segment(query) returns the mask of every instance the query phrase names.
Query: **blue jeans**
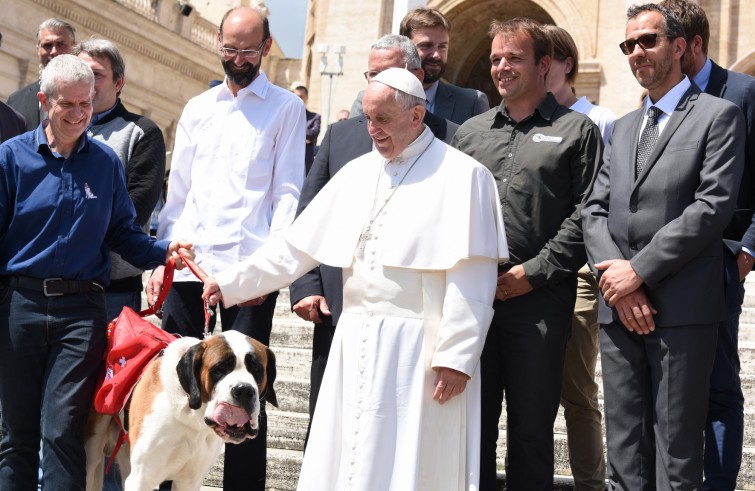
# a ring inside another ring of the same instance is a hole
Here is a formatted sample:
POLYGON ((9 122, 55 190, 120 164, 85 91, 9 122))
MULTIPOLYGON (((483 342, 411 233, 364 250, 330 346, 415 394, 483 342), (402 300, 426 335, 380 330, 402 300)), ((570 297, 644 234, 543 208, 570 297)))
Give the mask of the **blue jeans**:
POLYGON ((711 380, 705 435, 704 474, 705 479, 703 487, 705 491, 734 491, 741 464, 744 432, 744 400, 740 377, 740 360, 738 354, 738 342, 739 318, 744 297, 744 287, 740 280, 735 256, 727 252, 725 256, 727 318, 719 324, 717 350, 711 380))
POLYGON ((3 432, 0 454, 0 488, 4 491, 24 491, 36 489, 38 476, 40 439, 42 443, 41 467, 44 473, 43 484, 45 491, 65 491, 85 489, 86 463, 83 441, 84 429, 90 409, 106 343, 104 302, 101 294, 92 293, 46 297, 41 293, 28 290, 0 287, 0 403, 3 409, 3 432))

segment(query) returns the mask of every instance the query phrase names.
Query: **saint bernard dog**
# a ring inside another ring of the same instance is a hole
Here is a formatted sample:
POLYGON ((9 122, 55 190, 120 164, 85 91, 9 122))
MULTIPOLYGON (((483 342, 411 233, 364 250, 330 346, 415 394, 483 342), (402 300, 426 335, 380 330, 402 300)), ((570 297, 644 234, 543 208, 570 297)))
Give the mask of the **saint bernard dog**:
MULTIPOLYGON (((220 455, 224 442, 239 443, 248 438, 256 438, 259 429, 260 397, 277 407, 277 400, 273 385, 276 375, 275 356, 267 346, 239 332, 230 330, 203 340, 188 337, 177 339, 165 349, 164 354, 150 363, 133 392, 128 417, 130 457, 125 463, 120 454, 129 451, 125 443, 118 455, 119 466, 125 481, 125 491, 154 490, 163 481, 172 480, 174 491, 199 490, 204 477, 220 455)), ((98 422, 90 426, 87 444, 88 491, 102 488, 103 453, 112 445, 115 423, 111 416, 97 415, 98 422), (110 420, 103 425, 101 417, 110 420)))

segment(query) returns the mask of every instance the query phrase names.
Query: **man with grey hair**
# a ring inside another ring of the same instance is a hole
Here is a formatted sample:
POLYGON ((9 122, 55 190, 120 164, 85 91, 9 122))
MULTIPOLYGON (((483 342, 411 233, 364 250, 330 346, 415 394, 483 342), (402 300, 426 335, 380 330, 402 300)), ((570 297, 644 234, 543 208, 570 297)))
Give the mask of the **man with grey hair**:
MULTIPOLYGON (((378 73, 388 66, 399 66, 408 70, 424 79, 426 74, 417 48, 410 38, 403 35, 390 34, 382 37, 371 46, 368 64, 368 70, 363 74, 368 82, 378 73), (402 55, 403 65, 387 64, 396 62, 402 55)), ((438 125, 438 130, 431 128, 437 137, 449 144, 455 131, 459 124, 444 117, 437 116, 428 109, 426 119, 430 119, 433 125, 438 125)), ((359 117, 363 115, 362 102, 364 91, 359 91, 350 111, 349 118, 359 117)), ((484 103, 487 104, 487 98, 484 103)))
MULTIPOLYGON (((75 31, 72 25, 62 19, 51 18, 44 21, 39 27, 36 34, 36 44, 38 53, 40 74, 49 61, 60 54, 70 53, 75 43, 75 31)), ((30 129, 35 128, 46 115, 43 108, 40 104, 37 95, 40 89, 40 83, 38 79, 26 86, 11 94, 8 99, 8 105, 12 107, 22 115, 26 121, 26 127, 30 129)))
POLYGON ((373 77, 364 95, 364 109, 375 150, 348 163, 309 205, 290 228, 269 240, 245 261, 232 265, 206 282, 203 297, 212 304, 221 300, 230 306, 281 287, 320 263, 342 267, 343 311, 326 372, 298 485, 300 491, 342 489, 477 490, 479 458, 479 357, 493 311, 491 307, 495 287, 497 262, 509 256, 493 177, 482 165, 438 140, 423 123, 425 94, 417 76, 402 68, 390 68, 373 77))
POLYGON ((135 221, 135 212, 125 186, 122 166, 114 151, 84 134, 91 118, 94 77, 91 68, 73 55, 61 55, 51 61, 42 73, 39 100, 50 117, 35 129, 0 145, 0 294, 3 300, 0 306, 0 402, 3 412, 0 464, 0 488, 4 491, 30 490, 36 487, 40 442, 42 446, 43 489, 57 491, 85 488, 86 472, 83 436, 107 342, 105 306, 102 294, 109 281, 110 262, 108 253, 111 248, 133 264, 143 268, 157 267, 191 244, 181 241, 155 241, 135 221))
MULTIPOLYGON (((313 415, 337 322, 341 313, 342 299, 342 269, 323 265, 294 282, 289 289, 293 311, 303 319, 314 323, 309 405, 310 419, 313 415)), ((361 112, 358 116, 331 125, 324 136, 312 167, 305 180, 297 210, 297 215, 302 212, 314 197, 346 163, 371 151, 374 145, 368 130, 368 120, 361 112)), ((416 47, 407 37, 392 34, 381 37, 372 46, 365 75, 368 81, 384 70, 390 68, 406 68, 421 81, 424 74, 416 47)), ((449 143, 458 126, 425 110, 423 121, 437 138, 449 143)))

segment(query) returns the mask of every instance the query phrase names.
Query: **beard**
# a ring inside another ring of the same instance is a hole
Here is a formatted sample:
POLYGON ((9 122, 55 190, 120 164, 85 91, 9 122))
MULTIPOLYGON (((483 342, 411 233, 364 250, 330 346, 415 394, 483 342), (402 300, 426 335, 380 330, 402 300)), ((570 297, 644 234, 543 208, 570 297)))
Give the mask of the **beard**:
POLYGON ((445 71, 446 67, 446 63, 439 62, 440 66, 433 64, 428 70, 428 62, 424 61, 423 60, 422 65, 424 72, 423 84, 429 84, 433 83, 437 81, 441 78, 445 71))
POLYGON ((227 61, 222 61, 222 64, 224 71, 230 82, 243 88, 251 84, 256 77, 258 73, 261 63, 256 65, 246 62, 240 67, 235 65, 231 59, 227 61))

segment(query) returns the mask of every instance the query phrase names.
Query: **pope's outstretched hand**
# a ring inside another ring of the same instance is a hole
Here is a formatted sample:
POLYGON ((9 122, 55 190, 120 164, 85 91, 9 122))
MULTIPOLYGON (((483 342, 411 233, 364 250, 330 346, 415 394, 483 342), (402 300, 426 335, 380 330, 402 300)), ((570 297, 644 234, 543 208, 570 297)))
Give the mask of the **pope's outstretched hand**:
POLYGON ((217 305, 222 299, 222 295, 220 291, 220 287, 214 277, 209 277, 204 283, 202 298, 211 306, 217 305))

